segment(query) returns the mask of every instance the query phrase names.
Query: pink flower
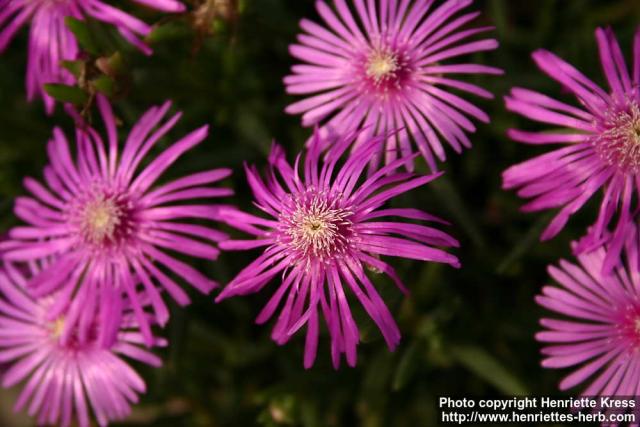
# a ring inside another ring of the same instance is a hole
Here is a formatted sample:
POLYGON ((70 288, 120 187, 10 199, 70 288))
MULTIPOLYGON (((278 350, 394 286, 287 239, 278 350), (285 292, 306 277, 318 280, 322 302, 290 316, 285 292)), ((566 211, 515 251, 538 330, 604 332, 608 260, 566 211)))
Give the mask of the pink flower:
MULTIPOLYGON (((572 368, 572 372, 561 381, 559 388, 564 390, 588 381, 589 385, 582 393, 586 396, 632 396, 638 394, 640 357, 640 276, 636 268, 617 266, 613 275, 604 275, 601 269, 608 255, 606 248, 600 248, 590 253, 578 256, 579 265, 561 260, 559 267, 549 266, 549 273, 559 285, 544 287, 542 294, 536 298, 538 304, 562 316, 562 319, 543 318, 540 323, 546 329, 536 335, 536 339, 544 343, 542 367, 550 368, 572 368)), ((627 247, 626 253, 630 260, 638 256, 638 243, 633 239, 627 247)))
POLYGON ((149 150, 179 121, 180 113, 161 123, 170 107, 169 102, 146 112, 130 132, 123 149, 119 150, 115 120, 110 106, 104 97, 98 96, 98 106, 105 124, 108 142, 106 146, 97 132, 92 127, 78 127, 76 137, 77 153, 74 160, 64 134, 57 127, 48 145, 50 164, 43 170, 46 186, 31 178, 26 178, 24 184, 34 197, 19 197, 15 204, 15 214, 27 224, 9 230, 10 240, 2 244, 3 260, 30 263, 52 257, 54 261, 26 284, 35 297, 41 297, 56 292, 55 302, 48 315, 52 320, 67 310, 78 315, 69 315, 61 338, 66 341, 79 321, 79 311, 97 312, 105 319, 119 316, 120 298, 127 296, 148 343, 152 336, 137 291, 139 281, 150 300, 158 323, 164 327, 170 315, 155 285, 163 289, 182 306, 189 303, 189 297, 167 273, 176 274, 205 295, 217 285, 188 264, 173 257, 168 251, 209 260, 215 260, 220 251, 213 245, 227 235, 204 225, 191 223, 191 220, 216 219, 220 206, 195 201, 231 195, 232 190, 211 186, 231 173, 229 169, 215 169, 189 175, 153 188, 153 184, 182 154, 202 142, 207 137, 208 127, 204 126, 192 132, 167 148, 155 159, 148 159, 149 150))
MULTIPOLYGON (((89 17, 115 26, 124 38, 147 54, 152 52, 139 38, 150 34, 151 27, 138 19, 100 0, 0 0, 0 53, 5 49, 15 34, 27 21, 31 21, 26 82, 27 96, 30 101, 37 96, 42 96, 47 113, 52 113, 55 101, 43 90, 43 85, 49 83, 74 84, 75 78, 61 66, 61 61, 77 59, 79 48, 76 40, 65 24, 65 17, 80 19, 89 17)), ((138 3, 165 12, 179 12, 185 9, 183 4, 175 0, 134 0, 138 3)))
POLYGON ((561 128, 546 132, 528 132, 510 129, 509 134, 513 140, 535 145, 556 144, 562 147, 509 168, 503 175, 503 185, 505 189, 517 188, 519 196, 533 199, 522 209, 528 211, 560 208, 559 212, 542 234, 542 240, 550 239, 560 232, 570 217, 598 192, 602 189, 604 194, 597 219, 587 236, 576 248, 577 253, 596 247, 608 239, 613 241, 602 268, 610 272, 618 261, 620 252, 637 206, 636 194, 640 189, 640 32, 636 33, 633 55, 633 70, 630 74, 619 46, 611 29, 597 29, 596 34, 602 66, 611 91, 606 92, 570 65, 548 51, 540 50, 532 54, 536 64, 547 74, 561 84, 577 98, 580 107, 572 106, 527 89, 514 88, 506 99, 507 108, 528 118, 561 128))
POLYGON ((386 142, 371 159, 372 170, 384 153, 388 164, 399 157, 406 159, 406 166, 411 169, 414 163, 408 155, 412 153, 414 143, 433 171, 437 169, 435 157, 444 162, 446 157, 442 142, 443 138, 457 153, 471 146, 467 133, 476 129, 469 116, 486 123, 489 119, 488 115, 469 102, 447 90, 452 89, 490 99, 492 94, 478 86, 449 77, 456 74, 503 74, 498 68, 472 64, 447 64, 443 62, 463 55, 495 49, 499 43, 495 40, 463 41, 469 37, 493 29, 489 27, 459 29, 477 17, 478 11, 456 16, 459 12, 471 4, 473 0, 448 0, 436 8, 433 1, 354 1, 351 10, 344 0, 334 0, 334 10, 323 1, 315 2, 318 12, 325 22, 325 27, 303 18, 300 24, 305 33, 298 35, 298 43, 290 47, 290 54, 304 63, 292 66, 292 74, 284 79, 288 93, 306 95, 306 98, 287 107, 287 113, 302 114, 303 126, 322 125, 320 132, 323 137, 365 128, 358 138, 358 144, 370 139, 372 135, 388 135, 386 142))
MULTIPOLYGON (((83 342, 74 337, 64 342, 60 338, 66 319, 63 314, 51 320, 48 313, 54 301, 49 297, 37 300, 32 299, 24 290, 27 279, 14 266, 8 265, 0 272, 0 362, 9 366, 2 376, 2 386, 6 388, 27 381, 15 405, 16 411, 27 408, 29 415, 37 417, 38 424, 53 424, 67 426, 77 423, 82 427, 90 426, 91 410, 100 426, 106 426, 110 420, 123 420, 130 412, 130 405, 138 402, 138 395, 146 390, 144 380, 124 361, 123 356, 157 367, 161 365, 161 359, 139 346, 143 339, 138 329, 134 315, 129 309, 125 310, 122 322, 118 323, 117 338, 110 348, 103 348, 95 338, 101 333, 93 322, 88 339, 83 342)), ((166 341, 154 337, 152 345, 165 346, 166 341)), ((89 320, 91 314, 86 312, 82 315, 89 320)))
POLYGON ((331 353, 334 366, 339 367, 341 354, 345 353, 348 365, 355 366, 359 334, 346 297, 349 292, 360 302, 381 331, 390 349, 394 350, 400 339, 400 332, 389 311, 364 269, 387 274, 401 290, 406 291, 395 270, 379 256, 392 256, 459 266, 458 258, 432 246, 457 246, 458 242, 447 234, 434 228, 393 219, 445 222, 420 210, 409 208, 382 208, 389 199, 434 180, 439 175, 423 176, 397 171, 407 160, 403 158, 393 161, 366 179, 360 180, 363 170, 372 155, 380 150, 386 138, 378 137, 358 146, 340 167, 338 163, 358 135, 354 133, 337 141, 324 160, 320 162, 320 149, 324 143, 316 132, 303 162, 298 155, 294 167, 288 163, 280 146, 274 145, 269 158, 269 171, 263 180, 255 167, 246 166, 246 174, 258 206, 268 218, 231 210, 226 213, 228 223, 256 237, 249 240, 228 240, 219 245, 226 250, 244 250, 264 247, 264 252, 236 276, 218 296, 217 301, 230 297, 258 292, 274 279, 279 282, 273 296, 257 318, 258 323, 265 323, 281 305, 280 313, 271 337, 279 344, 285 344, 297 330, 307 325, 304 367, 311 367, 315 360, 319 330, 319 311, 324 316, 331 338, 331 353))

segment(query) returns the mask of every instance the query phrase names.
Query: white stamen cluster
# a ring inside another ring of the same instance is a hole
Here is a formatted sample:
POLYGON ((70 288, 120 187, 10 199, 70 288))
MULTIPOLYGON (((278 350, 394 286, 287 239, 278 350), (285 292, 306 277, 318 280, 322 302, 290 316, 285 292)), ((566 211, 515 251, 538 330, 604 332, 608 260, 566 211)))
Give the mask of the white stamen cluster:
POLYGON ((405 50, 392 44, 385 40, 372 41, 372 45, 364 55, 357 58, 354 63, 354 70, 357 76, 360 91, 376 98, 381 102, 385 102, 399 94, 403 94, 403 88, 413 73, 409 60, 405 52, 405 50))
POLYGON ((379 84, 385 81, 391 80, 397 77, 396 73, 400 66, 397 56, 389 50, 381 49, 377 49, 372 52, 367 61, 366 66, 366 74, 375 84, 379 84))
POLYGON ((117 228, 121 222, 123 212, 117 204, 112 198, 106 198, 100 196, 86 204, 82 215, 81 228, 86 240, 92 243, 101 243, 107 240, 112 240, 115 234, 117 228))
POLYGON ((286 238, 286 244, 297 252, 308 262, 314 259, 325 263, 332 258, 345 252, 349 246, 353 232, 350 218, 353 214, 352 210, 342 207, 340 197, 333 197, 323 192, 314 193, 312 189, 296 198, 292 198, 290 206, 280 217, 281 229, 286 238))
POLYGON ((81 195, 72 203, 69 213, 69 220, 76 228, 79 237, 83 243, 91 246, 102 247, 119 243, 134 232, 135 223, 133 214, 134 210, 132 203, 126 195, 96 187, 81 195))

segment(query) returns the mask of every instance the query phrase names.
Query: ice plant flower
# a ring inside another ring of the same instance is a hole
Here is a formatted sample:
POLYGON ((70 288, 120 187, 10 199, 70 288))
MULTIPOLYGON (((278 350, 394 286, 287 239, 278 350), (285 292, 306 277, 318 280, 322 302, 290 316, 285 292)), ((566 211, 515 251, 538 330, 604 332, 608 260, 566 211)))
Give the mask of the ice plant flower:
POLYGON ((56 291, 56 299, 48 315, 53 319, 66 310, 70 312, 61 338, 67 340, 77 324, 88 324, 79 320, 81 312, 99 312, 101 320, 118 317, 119 300, 126 294, 138 319, 143 334, 149 340, 151 335, 141 301, 136 295, 141 286, 150 300, 158 323, 164 326, 170 316, 156 285, 165 290, 181 305, 189 304, 189 297, 166 272, 172 272, 206 295, 217 285, 185 262, 175 258, 170 252, 211 260, 218 256, 219 250, 213 245, 227 236, 207 225, 195 223, 191 220, 210 220, 216 217, 219 206, 209 203, 209 199, 230 195, 232 190, 212 186, 231 173, 229 169, 215 169, 197 173, 154 187, 154 183, 182 154, 202 142, 208 134, 208 126, 199 128, 168 147, 157 158, 149 159, 148 152, 179 120, 181 112, 162 122, 170 107, 170 102, 148 110, 130 132, 122 151, 119 147, 115 118, 110 106, 104 97, 98 96, 98 106, 105 124, 108 143, 104 143, 97 131, 87 126, 79 126, 76 132, 77 153, 74 160, 66 136, 56 127, 48 144, 49 164, 44 170, 46 186, 31 178, 26 178, 24 184, 33 197, 19 197, 15 204, 15 214, 27 224, 9 230, 9 240, 0 245, 3 259, 13 262, 33 263, 53 256, 54 260, 26 285, 35 297, 42 297, 56 291))
POLYGON ((359 301, 381 331, 390 349, 394 349, 399 342, 400 332, 387 307, 367 274, 367 269, 388 275, 402 291, 406 290, 393 268, 379 256, 392 256, 459 266, 457 258, 433 246, 449 247, 458 245, 457 241, 441 230, 405 220, 443 221, 418 209, 408 208, 382 208, 385 203, 396 196, 432 181, 439 175, 418 176, 410 172, 398 172, 407 159, 396 159, 364 180, 360 178, 371 156, 379 151, 385 140, 384 136, 374 138, 356 148, 340 166, 339 161, 358 135, 354 133, 341 139, 328 151, 324 161, 320 161, 320 150, 324 142, 316 132, 302 164, 303 174, 299 174, 300 155, 293 167, 288 163, 281 147, 275 144, 269 157, 269 171, 265 179, 261 178, 255 166, 246 166, 247 178, 257 205, 266 215, 261 216, 235 211, 222 214, 230 224, 255 236, 249 240, 230 240, 221 242, 220 247, 226 250, 244 250, 264 247, 264 252, 237 275, 217 297, 217 301, 230 297, 258 292, 274 279, 278 282, 272 297, 257 318, 258 323, 265 323, 281 305, 281 310, 271 336, 279 344, 285 344, 298 329, 307 325, 304 366, 308 368, 314 363, 319 335, 319 312, 323 315, 330 334, 333 365, 337 368, 344 352, 348 365, 355 366, 359 334, 347 298, 349 294, 359 301))
POLYGON ((357 144, 369 139, 373 135, 388 135, 387 141, 372 158, 372 167, 384 156, 388 164, 398 157, 407 159, 407 168, 414 166, 409 159, 415 145, 433 171, 437 168, 437 159, 444 161, 446 157, 443 140, 458 153, 471 145, 468 134, 476 129, 469 117, 488 123, 488 115, 468 101, 450 91, 452 89, 489 99, 493 97, 491 93, 473 84, 453 78, 455 74, 502 74, 498 68, 474 64, 444 64, 449 60, 463 55, 496 49, 498 43, 494 38, 468 42, 468 38, 492 29, 488 27, 463 29, 465 25, 477 17, 479 12, 459 13, 472 4, 472 0, 447 0, 436 7, 436 1, 355 0, 350 8, 345 0, 335 0, 333 9, 323 1, 316 1, 316 9, 326 24, 323 26, 304 18, 300 23, 303 33, 298 36, 298 43, 290 47, 290 54, 303 63, 292 66, 292 74, 284 78, 287 93, 306 96, 285 108, 289 114, 302 114, 303 126, 321 125, 322 136, 337 135, 363 127, 368 130, 360 135, 357 144))
MULTIPOLYGON (((104 426, 110 421, 123 420, 130 412, 131 404, 138 402, 138 395, 145 392, 145 382, 123 358, 133 359, 158 368, 162 360, 139 346, 143 340, 131 311, 126 310, 113 345, 104 349, 96 339, 98 332, 93 330, 89 339, 82 343, 75 338, 62 342, 61 337, 65 315, 50 320, 48 311, 54 303, 51 297, 34 300, 24 289, 27 279, 19 270, 7 265, 0 273, 0 363, 7 367, 1 377, 3 387, 11 387, 21 382, 26 382, 15 405, 16 412, 26 407, 29 415, 37 418, 38 424, 52 424, 64 426, 77 425, 84 427, 92 425, 91 418, 95 418, 99 425, 104 426)), ((153 345, 164 346, 167 342, 155 337, 153 345)))
MULTIPOLYGON (((586 396, 636 396, 640 390, 640 287, 640 276, 635 266, 621 264, 615 267, 615 275, 605 275, 601 270, 607 256, 606 247, 578 256, 578 264, 561 261, 558 267, 550 266, 549 272, 558 285, 544 287, 541 295, 535 298, 539 305, 563 317, 561 318, 543 318, 540 323, 545 328, 535 336, 537 340, 544 343, 542 366, 546 368, 572 368, 572 372, 561 381, 559 388, 565 390, 582 383, 589 382, 582 394, 586 396)), ((626 246, 627 260, 634 260, 638 254, 637 240, 630 240, 626 246)))
POLYGON ((546 132, 530 132, 519 130, 508 130, 509 136, 516 141, 536 145, 555 144, 561 147, 510 168, 503 173, 503 186, 507 189, 517 188, 519 196, 532 199, 522 210, 529 211, 558 208, 559 212, 542 234, 542 240, 550 239, 560 232, 572 214, 576 212, 601 189, 604 194, 597 219, 585 238, 575 249, 579 252, 596 247, 609 238, 612 243, 603 267, 608 272, 619 260, 619 256, 629 225, 633 219, 632 213, 637 209, 637 193, 640 189, 640 30, 636 33, 633 51, 633 70, 629 72, 619 45, 611 29, 597 28, 596 35, 602 66, 609 86, 608 92, 599 87, 571 65, 546 50, 537 50, 532 57, 542 70, 568 90, 578 99, 579 106, 572 106, 531 90, 514 88, 506 99, 507 108, 528 118, 558 127, 546 132))
MULTIPOLYGON (((75 78, 61 66, 61 61, 77 59, 79 48, 76 40, 65 24, 65 17, 71 17, 82 20, 88 17, 113 25, 125 39, 146 53, 150 53, 150 49, 139 39, 150 33, 151 27, 142 21, 100 0, 0 0, 0 52, 4 51, 17 31, 30 20, 30 31, 28 49, 28 59, 26 81, 27 96, 29 100, 42 95, 47 112, 51 113, 54 108, 54 100, 43 90, 43 85, 49 83, 73 84, 75 78)), ((179 12, 184 10, 184 5, 176 0, 133 0, 138 3, 163 12, 179 12)))

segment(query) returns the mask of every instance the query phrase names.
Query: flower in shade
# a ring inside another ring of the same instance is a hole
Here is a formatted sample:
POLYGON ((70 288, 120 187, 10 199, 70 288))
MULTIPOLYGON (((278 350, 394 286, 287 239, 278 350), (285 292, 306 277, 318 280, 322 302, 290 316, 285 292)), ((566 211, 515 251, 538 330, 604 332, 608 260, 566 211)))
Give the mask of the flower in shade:
POLYGON ((304 362, 307 369, 314 363, 319 335, 319 313, 323 314, 331 339, 331 352, 334 366, 338 367, 343 352, 349 365, 355 366, 359 333, 347 298, 353 297, 359 301, 381 331, 391 350, 399 343, 400 333, 389 311, 367 273, 367 269, 388 275, 402 291, 406 290, 393 268, 379 257, 389 256, 459 265, 457 258, 433 246, 457 246, 457 241, 442 231, 406 220, 443 221, 418 209, 408 208, 384 208, 385 203, 396 196, 434 180, 438 175, 422 176, 397 170, 408 160, 401 158, 393 161, 365 179, 361 179, 363 170, 372 155, 379 151, 385 140, 384 136, 368 140, 353 151, 339 167, 339 161, 358 135, 354 133, 341 139, 328 151, 324 161, 319 160, 323 142, 317 132, 313 138, 303 161, 298 156, 294 167, 287 162, 281 147, 274 145, 269 158, 269 171, 263 180, 255 167, 246 166, 246 175, 257 205, 266 216, 259 216, 232 210, 222 214, 230 224, 256 237, 249 240, 228 240, 219 245, 226 250, 244 250, 264 247, 264 252, 237 275, 218 296, 217 301, 230 297, 258 292, 274 279, 278 282, 272 297, 257 318, 258 324, 267 321, 280 306, 280 312, 271 336, 279 344, 285 344, 297 330, 306 325, 307 329, 304 362))
POLYGON ((155 181, 184 153, 204 140, 208 132, 208 126, 201 127, 166 148, 158 157, 152 159, 147 155, 153 147, 180 119, 180 112, 163 122, 171 103, 149 109, 130 132, 123 149, 119 150, 116 122, 110 106, 104 97, 98 96, 98 106, 105 124, 108 143, 104 144, 99 134, 91 127, 80 125, 76 131, 77 154, 74 159, 64 134, 57 127, 47 147, 50 163, 44 170, 45 185, 28 177, 23 183, 33 196, 16 198, 15 214, 27 224, 9 230, 10 239, 2 244, 3 260, 30 263, 51 257, 55 260, 31 279, 26 286, 35 297, 57 293, 49 313, 51 320, 67 309, 69 313, 61 339, 67 340, 77 324, 89 324, 79 321, 82 312, 97 312, 104 321, 119 315, 120 299, 126 295, 139 322, 143 335, 150 341, 151 333, 137 291, 143 289, 151 303, 158 323, 164 326, 170 316, 156 285, 165 290, 181 305, 189 304, 189 297, 168 273, 178 276, 203 293, 209 293, 217 284, 169 252, 211 260, 218 256, 219 250, 213 245, 228 236, 206 225, 191 220, 215 219, 220 207, 209 203, 207 199, 230 195, 232 190, 212 185, 230 174, 229 169, 215 169, 193 174, 154 187, 155 181))
MULTIPOLYGON (((637 396, 640 390, 640 276, 636 268, 620 264, 614 268, 615 275, 602 274, 602 266, 607 256, 605 246, 591 252, 578 256, 578 265, 562 260, 558 267, 551 266, 548 271, 559 286, 546 286, 536 300, 541 306, 562 316, 561 319, 543 318, 540 323, 546 329, 536 335, 537 340, 544 343, 542 366, 548 368, 565 368, 572 367, 573 371, 560 382, 560 389, 564 390, 586 382, 590 382, 583 392, 584 396, 637 396)), ((636 240, 629 240, 626 246, 626 254, 629 260, 638 257, 638 246, 636 240)))
MULTIPOLYGON (((47 313, 54 302, 50 297, 34 300, 23 288, 27 280, 19 270, 8 264, 0 273, 0 363, 7 367, 1 377, 3 387, 10 387, 24 381, 25 385, 15 405, 16 410, 27 408, 28 414, 37 418, 38 424, 54 424, 63 426, 78 425, 85 427, 91 426, 91 411, 100 426, 106 426, 110 420, 123 420, 130 412, 130 405, 138 401, 138 395, 145 392, 146 387, 142 378, 124 361, 123 356, 157 367, 161 365, 161 359, 140 347, 142 338, 132 312, 126 309, 118 328, 117 337, 112 346, 104 349, 95 338, 99 332, 92 330, 88 340, 81 342, 74 337, 64 342, 60 339, 65 319, 64 314, 52 320, 47 313)), ((152 345, 165 346, 166 341, 154 337, 152 345)))
POLYGON ((561 231, 571 215, 575 213, 602 188, 604 194, 597 219, 575 250, 581 252, 595 248, 608 239, 612 242, 603 266, 609 272, 618 261, 625 237, 637 206, 636 194, 640 189, 640 30, 636 34, 633 53, 633 70, 629 72, 619 45, 611 29, 599 29, 595 31, 601 62, 609 87, 608 92, 598 86, 572 66, 546 50, 538 50, 533 55, 536 64, 577 98, 580 106, 572 106, 531 90, 514 88, 506 99, 507 108, 528 118, 558 127, 545 132, 531 132, 519 130, 509 130, 510 137, 516 141, 536 145, 552 144, 561 146, 552 151, 511 167, 503 173, 503 185, 505 189, 517 188, 519 196, 532 199, 522 210, 529 211, 559 208, 559 211, 542 235, 543 240, 552 238, 561 231))
POLYGON ((446 158, 443 140, 459 153, 471 144, 467 134, 476 129, 469 117, 488 123, 489 117, 476 106, 450 91, 452 89, 491 99, 492 94, 476 85, 453 78, 457 74, 502 74, 498 68, 473 64, 443 64, 447 60, 468 54, 495 49, 499 45, 495 39, 468 41, 469 37, 493 29, 489 27, 461 29, 478 16, 478 12, 460 14, 473 0, 448 0, 436 7, 433 1, 354 1, 351 8, 342 0, 335 0, 333 10, 323 1, 315 2, 318 12, 325 22, 325 27, 304 18, 300 24, 304 32, 298 36, 298 43, 290 47, 290 54, 304 63, 292 66, 292 75, 285 77, 287 93, 308 96, 288 106, 286 112, 293 114, 303 114, 302 122, 304 126, 322 125, 320 131, 323 136, 339 135, 362 127, 367 129, 358 138, 357 144, 369 140, 372 135, 387 135, 387 141, 371 159, 373 168, 383 154, 388 164, 399 157, 406 159, 408 168, 412 167, 411 154, 415 145, 432 170, 436 170, 436 158, 442 161, 446 158))
MULTIPOLYGON (((55 101, 43 90, 43 84, 54 83, 72 84, 75 78, 60 65, 63 60, 77 60, 79 49, 77 41, 65 24, 65 17, 80 19, 89 17, 115 26, 124 38, 147 54, 151 51, 139 38, 150 34, 151 27, 138 19, 100 0, 0 0, 0 53, 5 49, 15 34, 26 22, 30 21, 30 32, 28 48, 28 59, 26 81, 27 96, 30 101, 37 96, 43 96, 47 112, 52 113, 55 101)), ((179 12, 184 10, 184 5, 176 0, 134 0, 138 3, 163 12, 179 12)))

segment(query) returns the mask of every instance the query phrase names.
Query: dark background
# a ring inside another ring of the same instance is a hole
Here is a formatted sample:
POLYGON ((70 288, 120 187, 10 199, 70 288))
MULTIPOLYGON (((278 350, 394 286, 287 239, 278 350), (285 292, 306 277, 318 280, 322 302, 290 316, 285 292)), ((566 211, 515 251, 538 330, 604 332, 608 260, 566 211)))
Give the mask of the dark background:
MULTIPOLYGON (((517 210, 522 203, 513 193, 502 192, 500 174, 508 166, 545 150, 508 141, 504 130, 516 126, 536 130, 538 125, 505 111, 502 97, 512 86, 523 86, 569 100, 557 84, 536 69, 529 54, 541 46, 559 54, 600 84, 604 84, 593 34, 596 26, 612 25, 629 60, 633 34, 640 20, 639 0, 486 0, 473 5, 484 13, 476 25, 492 23, 500 50, 463 59, 506 69, 506 76, 468 76, 468 80, 496 93, 495 101, 474 100, 493 118, 490 125, 479 124, 472 149, 457 157, 450 149, 444 179, 400 197, 393 204, 421 208, 453 221, 449 230, 463 245, 457 252, 464 267, 459 270, 436 264, 391 260, 412 292, 405 300, 389 280, 377 279, 378 286, 398 321, 404 337, 396 353, 389 353, 377 329, 359 308, 355 310, 362 335, 357 368, 331 368, 328 335, 322 333, 316 365, 306 372, 302 367, 303 333, 283 348, 269 340, 270 326, 255 326, 254 319, 271 292, 214 305, 213 298, 192 294, 195 304, 181 311, 174 306, 171 322, 162 334, 170 339, 171 347, 161 352, 166 364, 161 370, 135 365, 144 375, 149 389, 126 425, 209 426, 430 426, 437 422, 436 400, 439 395, 488 397, 521 394, 558 394, 556 384, 565 373, 540 368, 539 346, 533 339, 542 312, 532 298, 548 280, 545 266, 569 255, 569 244, 595 219, 598 197, 570 222, 560 236, 550 242, 538 243, 538 235, 551 217, 550 213, 524 214, 517 210)), ((234 19, 216 18, 213 33, 204 37, 193 29, 187 17, 172 18, 154 35, 154 56, 147 58, 113 38, 104 43, 105 53, 121 50, 126 69, 118 76, 114 107, 127 130, 147 107, 171 98, 185 116, 171 134, 174 140, 203 123, 212 124, 211 136, 177 164, 165 178, 216 166, 229 166, 237 171, 228 183, 238 191, 233 201, 248 210, 252 201, 241 170, 242 161, 263 164, 273 138, 285 145, 291 158, 310 132, 299 127, 299 117, 286 116, 282 109, 295 98, 285 95, 282 80, 293 63, 286 46, 294 41, 300 17, 318 19, 311 0, 244 0, 234 19)), ((12 199, 24 192, 20 183, 25 174, 39 177, 46 161, 44 145, 54 125, 62 126, 71 135, 72 123, 59 106, 54 117, 45 116, 41 102, 26 103, 24 89, 27 30, 23 30, 0 59, 0 233, 16 222, 11 213, 12 199)), ((258 253, 224 253, 217 263, 198 262, 198 268, 224 284, 258 253)), ((0 393, 0 426, 30 425, 29 419, 10 413, 18 388, 0 393)), ((130 9, 150 23, 162 18, 147 10, 130 9)))

